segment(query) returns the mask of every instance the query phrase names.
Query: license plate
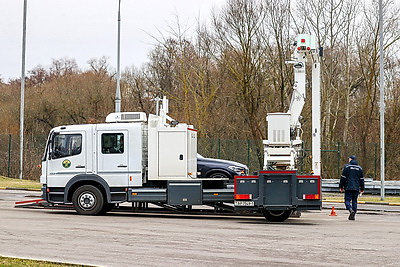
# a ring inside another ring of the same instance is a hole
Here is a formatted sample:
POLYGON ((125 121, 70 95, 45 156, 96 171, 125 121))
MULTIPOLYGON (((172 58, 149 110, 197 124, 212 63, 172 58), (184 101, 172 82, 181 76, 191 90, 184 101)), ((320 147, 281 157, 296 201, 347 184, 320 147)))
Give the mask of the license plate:
POLYGON ((254 206, 254 201, 234 201, 234 205, 237 206, 254 206))

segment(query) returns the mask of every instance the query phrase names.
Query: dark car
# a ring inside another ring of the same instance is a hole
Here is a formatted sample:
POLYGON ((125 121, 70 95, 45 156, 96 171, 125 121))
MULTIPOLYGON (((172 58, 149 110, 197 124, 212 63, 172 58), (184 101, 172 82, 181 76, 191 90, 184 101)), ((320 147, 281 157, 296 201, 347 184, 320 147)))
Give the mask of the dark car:
POLYGON ((197 157, 197 170, 198 174, 197 177, 204 178, 227 178, 232 179, 236 176, 240 176, 247 175, 249 171, 247 166, 243 164, 237 162, 225 160, 210 158, 206 158, 198 154, 197 157))

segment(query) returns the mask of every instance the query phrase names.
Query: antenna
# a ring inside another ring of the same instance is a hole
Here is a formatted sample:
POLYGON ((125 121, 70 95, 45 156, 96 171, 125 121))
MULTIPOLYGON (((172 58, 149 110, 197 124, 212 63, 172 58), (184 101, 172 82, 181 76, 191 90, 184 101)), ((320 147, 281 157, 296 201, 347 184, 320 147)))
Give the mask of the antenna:
POLYGON ((152 100, 155 101, 156 101, 156 115, 159 116, 160 114, 159 109, 160 105, 160 101, 162 100, 161 98, 157 96, 157 97, 152 100))

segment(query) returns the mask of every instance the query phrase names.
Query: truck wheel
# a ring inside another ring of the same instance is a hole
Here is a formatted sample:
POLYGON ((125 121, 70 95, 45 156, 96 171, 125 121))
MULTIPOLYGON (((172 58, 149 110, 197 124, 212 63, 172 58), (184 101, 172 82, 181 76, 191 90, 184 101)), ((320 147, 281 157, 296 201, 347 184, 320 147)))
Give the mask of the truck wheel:
POLYGON ((74 207, 78 214, 87 215, 97 215, 102 211, 104 203, 104 198, 101 192, 97 187, 90 185, 85 185, 80 187, 73 193, 72 201, 74 207))
POLYGON ((262 212, 264 216, 268 221, 275 222, 282 222, 289 218, 292 212, 291 210, 271 210, 263 209, 262 212))
POLYGON ((100 214, 104 215, 102 214, 105 214, 110 211, 115 207, 115 203, 105 203, 100 213, 100 214))

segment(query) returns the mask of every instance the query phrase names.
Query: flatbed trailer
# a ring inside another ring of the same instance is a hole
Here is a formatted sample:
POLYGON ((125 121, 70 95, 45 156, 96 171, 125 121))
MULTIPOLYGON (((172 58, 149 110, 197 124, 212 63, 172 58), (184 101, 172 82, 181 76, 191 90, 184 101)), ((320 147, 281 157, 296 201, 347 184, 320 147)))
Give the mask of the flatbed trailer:
POLYGON ((313 210, 321 210, 322 206, 321 189, 321 180, 320 176, 310 175, 297 175, 296 171, 260 171, 259 175, 253 176, 239 176, 235 177, 234 188, 234 202, 235 210, 257 210, 261 212, 268 221, 285 221, 294 211, 313 210))

